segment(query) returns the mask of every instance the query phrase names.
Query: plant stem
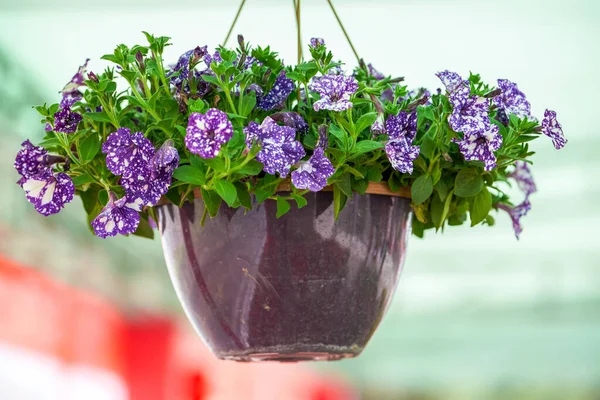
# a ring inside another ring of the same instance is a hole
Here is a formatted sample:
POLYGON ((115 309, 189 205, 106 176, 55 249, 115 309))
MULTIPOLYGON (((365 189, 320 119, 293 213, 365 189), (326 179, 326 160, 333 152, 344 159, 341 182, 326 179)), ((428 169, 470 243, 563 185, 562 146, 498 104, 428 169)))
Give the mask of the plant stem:
POLYGON ((242 0, 237 12, 231 25, 223 43, 222 46, 225 46, 233 30, 241 12, 245 4, 246 0, 242 0))

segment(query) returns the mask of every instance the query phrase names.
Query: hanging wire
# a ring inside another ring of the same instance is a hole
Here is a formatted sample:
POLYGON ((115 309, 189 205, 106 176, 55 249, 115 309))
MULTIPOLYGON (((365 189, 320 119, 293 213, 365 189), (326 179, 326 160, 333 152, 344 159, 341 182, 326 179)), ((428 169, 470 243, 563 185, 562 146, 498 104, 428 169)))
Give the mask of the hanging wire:
POLYGON ((234 19, 224 40, 222 46, 225 46, 234 28, 242 10, 245 4, 246 0, 242 0, 234 19))
POLYGON ((331 0, 327 0, 328 3, 336 19, 346 38, 359 64, 361 63, 361 60, 344 26, 333 5, 331 0))
POLYGON ((302 46, 301 31, 301 27, 300 0, 293 0, 295 9, 296 22, 297 28, 297 63, 300 64, 302 60, 303 54, 302 46))

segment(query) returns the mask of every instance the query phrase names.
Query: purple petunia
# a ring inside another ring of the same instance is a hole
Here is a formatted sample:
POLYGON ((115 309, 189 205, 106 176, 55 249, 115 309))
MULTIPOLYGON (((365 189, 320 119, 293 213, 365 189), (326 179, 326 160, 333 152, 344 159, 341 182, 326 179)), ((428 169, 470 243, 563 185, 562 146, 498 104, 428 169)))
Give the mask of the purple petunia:
POLYGON ((117 199, 114 193, 110 192, 108 203, 98 216, 91 222, 95 235, 101 238, 105 238, 119 234, 125 235, 133 233, 136 231, 140 221, 140 216, 138 212, 141 210, 142 199, 136 198, 131 198, 127 196, 117 199))
POLYGON ((140 132, 136 132, 131 135, 129 128, 119 128, 117 131, 110 134, 102 146, 102 151, 106 156, 106 164, 108 169, 115 175, 123 175, 136 174, 139 170, 143 169, 154 156, 155 152, 153 144, 140 132))
POLYGON ((49 168, 36 175, 30 176, 24 176, 18 183, 25 191, 27 200, 34 205, 35 210, 44 216, 48 216, 59 212, 65 205, 73 200, 75 189, 74 185, 70 177, 64 173, 60 173, 54 174, 49 168))
POLYGON ((493 99, 494 104, 500 109, 502 109, 507 116, 513 114, 520 118, 522 118, 530 116, 531 108, 530 104, 527 100, 523 92, 518 89, 517 84, 505 79, 498 79, 498 85, 502 92, 502 93, 493 99))
POLYGON ((54 114, 54 129, 56 132, 69 133, 73 133, 77 131, 77 126, 83 119, 81 115, 77 113, 70 110, 70 108, 65 108, 58 111, 54 114))
POLYGON ((488 122, 487 129, 480 132, 474 132, 467 134, 465 134, 462 140, 453 139, 454 142, 458 144, 460 150, 463 156, 466 161, 480 161, 484 163, 484 170, 489 171, 496 167, 496 157, 494 153, 496 151, 502 146, 502 136, 498 133, 499 131, 498 127, 488 122))
MULTIPOLYGON (((470 90, 468 86, 461 86, 449 95, 450 102, 453 106, 453 111, 448 120, 449 124, 455 132, 462 132, 466 135, 471 134, 477 134, 493 128, 488 127, 491 123, 489 118, 487 100, 474 95, 470 95, 470 90)), ((495 129, 498 130, 498 127, 494 125, 495 129)))
POLYGON ((65 86, 62 91, 63 96, 74 94, 79 94, 78 88, 84 85, 85 77, 85 73, 88 63, 90 59, 86 59, 85 63, 81 66, 79 68, 76 74, 72 78, 65 86))
POLYGON ((561 124, 557 121, 556 116, 556 112, 547 109, 545 111, 541 126, 541 132, 552 139, 553 144, 556 149, 560 149, 566 145, 567 141, 564 137, 561 124))
POLYGON ((309 47, 316 49, 321 47, 325 45, 325 43, 324 39, 320 38, 311 38, 310 41, 309 47))
POLYGON ((197 113, 192 113, 189 118, 188 125, 186 130, 185 143, 190 152, 198 155, 203 158, 213 158, 217 156, 223 144, 227 143, 233 137, 233 127, 225 112, 211 107, 205 114, 197 113))
POLYGON ((527 163, 523 161, 517 161, 515 164, 515 169, 510 173, 506 176, 515 179, 519 188, 525 193, 526 197, 537 191, 537 189, 530 170, 527 163))
POLYGON ((378 114, 377 118, 371 126, 370 130, 372 131, 373 136, 384 134, 386 133, 385 125, 384 124, 385 120, 384 118, 384 114, 378 114))
POLYGON ((78 93, 64 94, 59 105, 61 109, 70 109, 73 105, 75 103, 78 101, 82 100, 83 97, 77 92, 78 93))
POLYGON ((307 189, 314 192, 322 190, 327 184, 327 179, 333 175, 335 170, 331 162, 324 154, 323 148, 317 147, 309 160, 301 163, 298 169, 294 170, 291 174, 291 181, 294 186, 299 189, 307 189))
POLYGON ((278 107, 282 106, 285 101, 293 90, 295 88, 292 80, 286 77, 285 71, 281 71, 278 77, 277 77, 273 86, 269 92, 258 99, 257 107, 262 110, 268 111, 278 107))
POLYGON ((295 129, 298 133, 305 134, 309 131, 309 127, 305 120, 298 113, 294 112, 279 112, 271 115, 270 117, 277 122, 281 122, 285 125, 295 129))
POLYGON ((126 190, 127 195, 131 198, 136 198, 141 199, 141 205, 154 206, 169 189, 172 179, 173 172, 179 164, 179 156, 177 151, 173 146, 173 142, 169 140, 157 151, 154 157, 144 168, 140 168, 136 173, 131 173, 125 176, 121 180, 121 184, 126 190))
POLYGON ((507 212, 511 218, 516 238, 519 239, 520 235, 522 232, 522 227, 520 221, 520 219, 528 213, 531 209, 531 205, 528 199, 525 199, 522 203, 517 206, 513 207, 503 204, 498 204, 498 208, 503 210, 507 212))
POLYGON ((166 75, 172 85, 180 87, 184 80, 187 80, 190 70, 190 64, 194 64, 205 57, 207 54, 207 46, 197 47, 188 51, 187 51, 180 56, 177 62, 166 75))
POLYGON ((325 75, 321 77, 314 77, 311 83, 310 89, 319 93, 321 98, 314 103, 313 107, 315 111, 323 110, 342 111, 352 107, 351 97, 358 89, 358 83, 354 77, 346 76, 341 74, 339 75, 325 75))
POLYGON ((386 153, 393 168, 401 172, 411 174, 413 171, 413 162, 418 157, 420 149, 419 146, 413 146, 412 143, 416 135, 417 125, 417 117, 416 112, 409 113, 402 111, 396 116, 393 115, 387 118, 385 128, 390 140, 386 143, 385 148, 386 153))
POLYGON ((446 90, 450 93, 454 92, 461 87, 465 86, 469 87, 469 81, 462 78, 458 73, 445 70, 435 74, 442 82, 446 88, 446 90))
POLYGON ((243 130, 247 137, 246 142, 251 144, 255 141, 261 145, 261 149, 255 158, 264 165, 263 170, 268 173, 274 175, 278 172, 281 177, 286 177, 292 165, 300 161, 305 155, 305 151, 301 143, 295 140, 295 129, 285 126, 279 126, 271 117, 266 117, 261 126, 253 121, 243 130))
POLYGON ((49 169, 48 162, 48 152, 42 146, 34 146, 28 139, 22 143, 22 149, 18 152, 14 163, 14 167, 21 176, 25 177, 29 177, 37 175, 48 169, 49 169))
POLYGON ((326 125, 320 125, 318 128, 318 132, 319 136, 317 144, 317 147, 319 147, 325 150, 328 148, 329 144, 328 135, 328 131, 329 127, 326 125))

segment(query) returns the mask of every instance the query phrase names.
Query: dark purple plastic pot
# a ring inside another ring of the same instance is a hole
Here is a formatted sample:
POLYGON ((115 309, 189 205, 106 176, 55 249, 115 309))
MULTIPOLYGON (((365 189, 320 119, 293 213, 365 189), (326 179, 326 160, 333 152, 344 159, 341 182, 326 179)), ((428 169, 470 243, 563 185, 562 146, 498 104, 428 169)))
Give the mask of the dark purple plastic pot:
POLYGON ((356 195, 349 200, 336 222, 333 213, 333 195, 330 191, 307 194, 308 205, 301 209, 292 206, 292 211, 280 218, 276 219, 276 202, 269 200, 245 213, 243 209, 232 209, 223 205, 217 217, 207 220, 203 228, 200 223, 204 206, 201 198, 180 208, 170 203, 158 207, 159 222, 165 256, 173 285, 189 319, 206 344, 219 358, 240 361, 264 361, 334 360, 359 355, 381 321, 390 302, 400 274, 406 251, 406 241, 410 231, 410 199, 380 195, 356 195))

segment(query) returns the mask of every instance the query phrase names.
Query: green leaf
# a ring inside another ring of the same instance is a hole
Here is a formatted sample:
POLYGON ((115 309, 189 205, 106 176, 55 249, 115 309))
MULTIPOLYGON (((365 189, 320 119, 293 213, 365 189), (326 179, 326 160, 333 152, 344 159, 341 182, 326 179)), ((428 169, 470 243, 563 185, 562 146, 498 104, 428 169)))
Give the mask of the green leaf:
POLYGON ((343 173, 338 179, 335 184, 335 186, 339 188, 346 196, 350 197, 352 196, 351 177, 352 175, 348 173, 343 173))
POLYGON ((355 126, 355 134, 359 134, 365 129, 373 124, 377 118, 378 114, 377 112, 371 112, 369 113, 364 114, 356 121, 355 126))
POLYGON ((532 140, 536 139, 540 136, 532 135, 520 135, 515 141, 514 143, 516 144, 528 142, 532 140))
POLYGON ((449 189, 447 183, 443 180, 439 180, 435 186, 435 189, 437 192, 441 201, 445 200, 448 194, 449 189))
POLYGON ((79 154, 81 158, 84 162, 88 162, 94 159, 94 158, 100 149, 101 145, 100 140, 98 134, 92 133, 80 143, 79 148, 79 154))
POLYGON ((370 167, 367 171, 367 178, 369 181, 376 182, 381 182, 383 178, 381 167, 376 165, 377 166, 370 167))
POLYGON ((316 62, 312 61, 311 62, 298 64, 296 68, 300 71, 305 71, 316 70, 317 68, 316 62))
POLYGON ((220 84, 219 80, 214 76, 206 74, 204 74, 202 75, 201 76, 204 81, 217 85, 218 87, 220 84))
POLYGON ((291 196, 296 202, 298 208, 300 209, 306 206, 308 202, 304 196, 298 194, 292 193, 291 196))
POLYGON ((102 111, 103 112, 87 112, 83 114, 83 116, 95 121, 101 122, 105 122, 109 123, 112 121, 106 112, 102 111))
POLYGON ((249 210, 252 209, 252 201, 246 185, 240 182, 236 182, 234 183, 237 193, 237 198, 240 204, 245 208, 249 210))
POLYGON ((214 157, 216 158, 211 158, 203 159, 203 162, 215 171, 218 172, 225 172, 226 167, 225 166, 225 162, 223 158, 219 157, 214 157))
POLYGON ((285 199, 279 196, 277 196, 276 205, 277 203, 277 208, 276 217, 279 218, 284 215, 289 211, 291 207, 288 201, 285 199))
POLYGON ((260 182, 255 191, 255 195, 258 203, 260 204, 275 193, 278 187, 280 180, 274 175, 267 174, 260 182))
POLYGON ((443 221, 443 217, 444 203, 440 200, 438 196, 433 196, 431 201, 430 208, 430 213, 432 221, 437 231, 442 225, 443 221))
POLYGON ((390 189, 392 192, 396 192, 400 190, 402 186, 400 179, 397 173, 393 171, 388 180, 388 185, 390 189))
POLYGON ((214 181, 214 186, 216 191, 223 200, 232 208, 237 198, 237 192, 236 187, 232 183, 227 181, 223 179, 218 180, 214 181))
POLYGON ((138 226, 136 230, 133 234, 133 235, 151 239, 154 239, 154 229, 152 229, 148 222, 147 218, 142 217, 138 226))
POLYGON ((352 190, 357 192, 363 195, 365 194, 369 184, 369 180, 367 179, 362 179, 358 178, 358 179, 353 176, 352 179, 352 190))
POLYGON ((371 140, 363 140, 356 143, 350 154, 354 156, 366 153, 374 150, 383 148, 384 144, 383 143, 371 140))
POLYGON ((191 113, 192 112, 202 113, 208 108, 206 103, 201 99, 190 99, 188 102, 188 109, 191 113))
POLYGON ((459 197, 470 197, 475 195, 481 191, 484 185, 483 178, 475 168, 464 168, 457 174, 455 182, 455 190, 454 194, 459 197))
POLYGON ((46 149, 50 149, 58 147, 62 146, 61 145, 61 141, 56 138, 49 138, 39 143, 38 146, 44 147, 46 149))
POLYGON ((434 141, 429 136, 425 136, 422 143, 420 147, 420 154, 421 154, 428 159, 431 159, 432 156, 436 146, 434 141))
POLYGON ((470 210, 471 226, 474 226, 484 220, 488 215, 491 209, 492 205, 492 197, 489 191, 484 187, 473 199, 470 203, 470 210))
POLYGON ((334 136, 339 143, 339 146, 342 150, 347 151, 348 142, 348 138, 346 132, 342 129, 336 125, 330 123, 329 128, 329 133, 334 136))
POLYGON ((417 205, 421 204, 428 199, 431 195, 433 191, 433 182, 431 177, 426 175, 422 175, 413 182, 411 189, 411 195, 413 202, 417 205))
POLYGON ((245 117, 249 116, 251 112, 254 108, 256 104, 256 95, 254 91, 253 91, 243 97, 241 104, 238 111, 240 115, 245 117))
POLYGON ((341 211, 344 207, 345 205, 347 200, 347 196, 340 189, 336 184, 334 187, 334 218, 337 220, 341 211))
POLYGON ((360 179, 364 178, 364 176, 361 172, 354 168, 349 166, 350 165, 345 164, 342 168, 343 168, 343 170, 348 172, 352 174, 355 177, 360 179))
POLYGON ((206 207, 208 210, 210 216, 212 217, 216 216, 219 210, 221 203, 221 198, 218 194, 211 190, 201 189, 202 198, 206 207))
POLYGON ((186 182, 192 184, 200 186, 206 184, 205 172, 201 169, 198 168, 191 165, 184 165, 176 169, 173 174, 173 177, 180 181, 186 182))
POLYGON ((87 183, 93 182, 93 179, 87 174, 82 174, 71 179, 75 187, 83 185, 87 183))
POLYGON ((257 175, 261 172, 263 168, 263 164, 257 161, 253 160, 252 160, 247 163, 247 164, 240 168, 235 170, 235 173, 248 176, 252 176, 257 175))

